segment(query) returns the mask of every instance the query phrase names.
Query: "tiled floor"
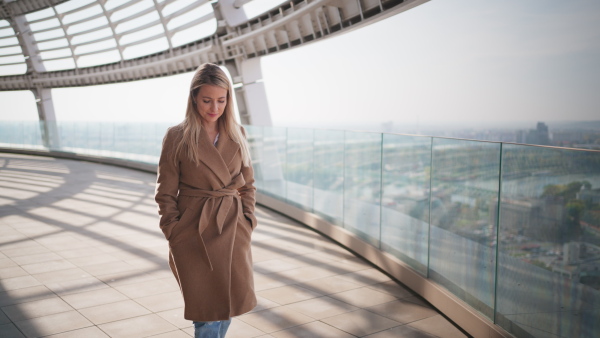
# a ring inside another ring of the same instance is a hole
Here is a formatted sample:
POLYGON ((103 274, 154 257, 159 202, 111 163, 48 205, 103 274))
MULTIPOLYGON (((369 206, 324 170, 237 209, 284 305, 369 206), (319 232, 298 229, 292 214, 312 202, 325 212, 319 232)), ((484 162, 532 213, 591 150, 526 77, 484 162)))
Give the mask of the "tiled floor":
MULTIPOLYGON (((191 324, 182 318, 182 300, 176 283, 168 267, 166 242, 157 225, 156 207, 153 198, 155 175, 132 170, 83 162, 0 153, 0 337, 189 337, 194 333, 191 324)), ((358 258, 312 231, 280 215, 263 208, 258 208, 259 226, 253 234, 253 251, 255 266, 255 281, 259 304, 252 312, 234 319, 227 337, 465 337, 460 331, 422 300, 358 258)))

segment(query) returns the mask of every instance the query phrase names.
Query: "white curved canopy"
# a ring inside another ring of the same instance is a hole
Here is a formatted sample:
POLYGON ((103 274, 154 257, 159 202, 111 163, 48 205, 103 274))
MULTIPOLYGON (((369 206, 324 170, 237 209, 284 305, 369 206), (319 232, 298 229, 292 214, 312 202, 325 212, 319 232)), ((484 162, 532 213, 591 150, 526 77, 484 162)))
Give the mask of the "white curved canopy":
POLYGON ((427 0, 315 0, 271 1, 275 6, 248 20, 245 8, 260 1, 242 0, 68 0, 0 0, 0 90, 18 90, 90 85, 136 80, 169 75, 192 70, 204 61, 228 65, 236 83, 240 61, 272 53, 326 37, 397 13, 422 3, 427 0))

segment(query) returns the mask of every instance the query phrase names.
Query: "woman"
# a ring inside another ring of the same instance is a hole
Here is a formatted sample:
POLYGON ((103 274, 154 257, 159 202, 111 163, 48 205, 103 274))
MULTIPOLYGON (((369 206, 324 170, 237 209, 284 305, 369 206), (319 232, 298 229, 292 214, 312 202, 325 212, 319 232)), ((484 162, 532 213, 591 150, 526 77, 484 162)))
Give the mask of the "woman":
POLYGON ((198 68, 192 80, 185 119, 182 123, 169 129, 165 135, 159 164, 155 199, 159 206, 160 226, 169 243, 170 253, 169 261, 171 269, 180 286, 185 303, 184 318, 194 322, 196 337, 224 337, 232 317, 248 312, 256 305, 253 280, 250 242, 251 234, 257 223, 254 213, 255 203, 255 189, 249 149, 242 127, 235 122, 233 108, 232 87, 224 72, 215 64, 203 64, 198 68))

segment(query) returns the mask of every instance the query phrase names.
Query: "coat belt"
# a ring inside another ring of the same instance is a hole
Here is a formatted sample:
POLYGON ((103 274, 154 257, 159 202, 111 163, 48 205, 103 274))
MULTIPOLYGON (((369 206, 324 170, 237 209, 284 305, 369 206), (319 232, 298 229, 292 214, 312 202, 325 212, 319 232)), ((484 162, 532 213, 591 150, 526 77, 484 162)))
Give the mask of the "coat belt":
POLYGON ((198 225, 199 243, 203 248, 212 272, 213 267, 205 244, 202 235, 205 230, 209 225, 214 218, 216 227, 217 225, 219 235, 222 233, 224 222, 235 200, 237 200, 237 209, 238 217, 243 216, 243 212, 241 204, 241 200, 237 189, 244 187, 245 181, 241 173, 233 178, 229 185, 217 190, 208 190, 189 188, 179 190, 179 195, 193 197, 206 198, 207 200, 202 208, 198 225))

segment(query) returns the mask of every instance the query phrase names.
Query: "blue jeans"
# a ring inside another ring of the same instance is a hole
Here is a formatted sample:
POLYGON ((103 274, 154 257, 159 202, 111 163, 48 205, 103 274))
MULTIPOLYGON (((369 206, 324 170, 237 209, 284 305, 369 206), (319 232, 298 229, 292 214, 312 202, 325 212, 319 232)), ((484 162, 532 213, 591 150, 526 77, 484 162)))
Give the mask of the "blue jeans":
POLYGON ((231 323, 231 319, 222 321, 206 322, 193 322, 195 330, 194 338, 224 338, 228 328, 231 323))

